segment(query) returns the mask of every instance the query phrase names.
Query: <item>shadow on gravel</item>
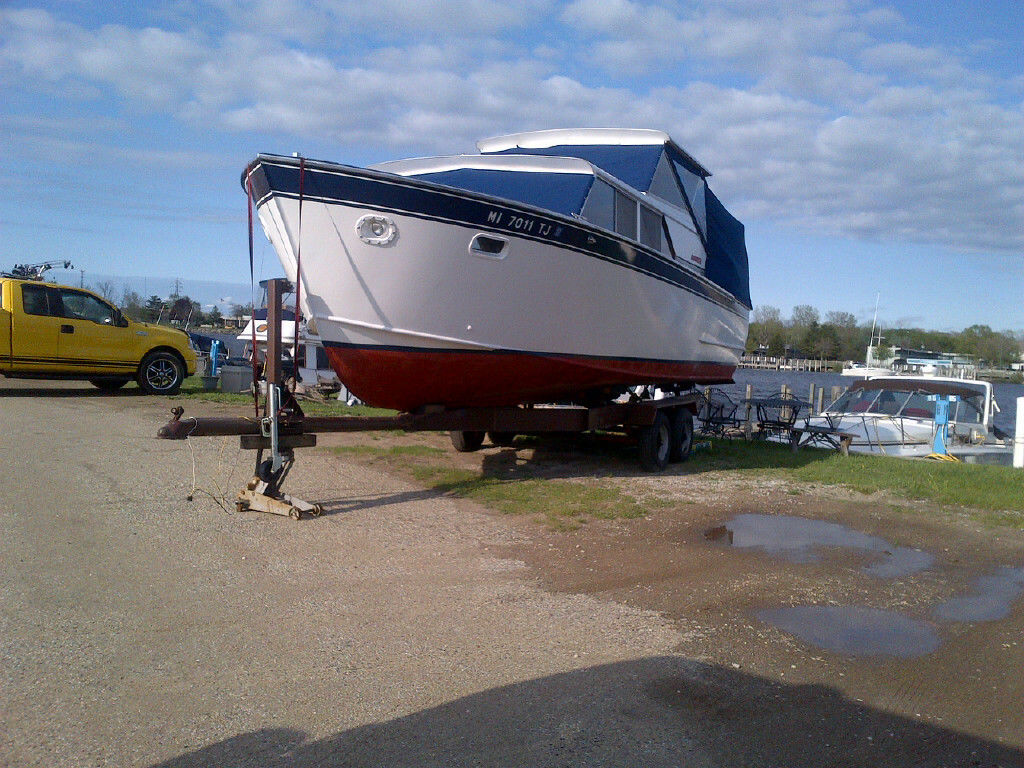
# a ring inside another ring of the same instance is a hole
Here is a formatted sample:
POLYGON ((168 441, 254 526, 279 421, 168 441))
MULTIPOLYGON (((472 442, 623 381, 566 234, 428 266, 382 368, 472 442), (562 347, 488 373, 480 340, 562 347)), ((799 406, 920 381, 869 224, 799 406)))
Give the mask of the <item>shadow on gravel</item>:
POLYGON ((370 509, 374 509, 391 505, 442 498, 444 494, 438 490, 425 489, 390 493, 383 493, 378 495, 347 498, 331 499, 324 501, 318 501, 322 508, 321 516, 349 513, 370 509))
MULTIPOLYGON (((737 671, 672 657, 655 657, 586 669, 497 688, 387 722, 362 726, 314 741, 298 729, 264 729, 242 734, 161 763, 152 768, 219 766, 274 768, 305 768, 335 766, 723 766, 785 766, 792 768, 830 766, 938 766, 1024 767, 1024 752, 923 722, 887 713, 848 699, 834 689, 817 685, 784 685, 737 671)), ((339 706, 344 706, 345 691, 338 690, 339 706)))

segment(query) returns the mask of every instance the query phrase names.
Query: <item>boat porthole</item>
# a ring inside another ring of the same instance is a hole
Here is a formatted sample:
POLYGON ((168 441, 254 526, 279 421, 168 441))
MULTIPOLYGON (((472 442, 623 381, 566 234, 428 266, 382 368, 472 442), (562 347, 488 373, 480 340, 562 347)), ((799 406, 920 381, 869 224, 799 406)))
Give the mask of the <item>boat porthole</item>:
POLYGON ((397 226, 391 219, 385 216, 373 214, 368 214, 361 217, 356 224, 356 231, 361 240, 369 245, 386 246, 393 242, 398 234, 397 226))

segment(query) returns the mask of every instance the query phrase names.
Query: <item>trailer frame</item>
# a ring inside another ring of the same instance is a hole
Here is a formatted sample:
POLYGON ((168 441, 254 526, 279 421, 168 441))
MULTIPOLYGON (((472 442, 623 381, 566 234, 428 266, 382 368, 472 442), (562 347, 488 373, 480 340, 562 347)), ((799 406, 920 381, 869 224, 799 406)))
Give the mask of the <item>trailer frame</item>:
POLYGON ((531 404, 515 406, 459 408, 429 406, 391 416, 307 416, 283 380, 281 360, 281 297, 286 280, 268 282, 268 355, 265 369, 267 388, 262 417, 184 417, 184 407, 172 408, 172 419, 158 430, 158 437, 165 439, 239 435, 241 449, 257 450, 255 474, 236 500, 238 509, 252 509, 299 518, 304 514, 319 516, 321 507, 287 495, 280 489, 295 460, 294 449, 316 446, 316 434, 379 431, 448 431, 454 447, 462 453, 480 449, 486 434, 496 446, 510 445, 516 435, 608 431, 623 432, 635 438, 639 447, 641 468, 649 472, 663 471, 670 462, 686 461, 692 448, 694 430, 693 422, 702 393, 692 388, 663 397, 653 398, 653 386, 638 387, 625 401, 614 401, 595 406, 564 404, 531 404), (271 458, 263 459, 268 450, 271 458))

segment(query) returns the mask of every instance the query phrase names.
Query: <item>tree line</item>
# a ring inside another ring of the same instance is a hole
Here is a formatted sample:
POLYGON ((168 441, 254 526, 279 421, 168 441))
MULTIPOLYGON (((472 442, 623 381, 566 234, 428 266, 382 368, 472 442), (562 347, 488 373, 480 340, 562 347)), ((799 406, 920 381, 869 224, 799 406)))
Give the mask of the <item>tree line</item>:
MULTIPOLYGON (((862 361, 871 338, 871 324, 859 324, 850 312, 830 311, 822 317, 817 309, 809 305, 797 305, 789 318, 784 319, 779 309, 769 305, 755 307, 750 324, 746 348, 746 353, 783 357, 862 361)), ((897 347, 967 355, 986 365, 999 368, 1021 360, 1021 354, 1024 349, 1024 334, 1007 331, 995 331, 986 325, 973 325, 958 332, 933 331, 916 328, 885 328, 881 333, 883 338, 882 347, 897 347)), ((886 357, 884 349, 880 357, 886 357)))
MULTIPOLYGON (((88 287, 111 302, 117 304, 125 315, 135 321, 155 323, 159 322, 180 325, 187 325, 191 328, 205 326, 222 327, 225 316, 219 306, 214 305, 205 311, 200 303, 187 295, 180 295, 175 292, 165 298, 155 294, 145 298, 135 291, 124 288, 119 298, 116 296, 117 286, 113 283, 104 281, 88 287)), ((249 317, 252 312, 252 304, 231 304, 227 317, 249 317)))

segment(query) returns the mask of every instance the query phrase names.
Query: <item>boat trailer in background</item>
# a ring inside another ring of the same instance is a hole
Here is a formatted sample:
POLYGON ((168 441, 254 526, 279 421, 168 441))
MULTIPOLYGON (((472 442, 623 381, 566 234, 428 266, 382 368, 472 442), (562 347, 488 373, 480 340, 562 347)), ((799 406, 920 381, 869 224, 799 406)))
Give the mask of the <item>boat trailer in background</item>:
POLYGON ((183 407, 172 408, 172 420, 158 430, 158 437, 166 439, 239 435, 242 449, 257 450, 255 474, 235 501, 239 511, 247 509, 300 518, 305 514, 318 517, 322 508, 286 494, 280 489, 295 460, 295 448, 316 446, 316 433, 382 431, 449 431, 454 448, 462 453, 479 449, 486 433, 495 445, 508 445, 517 434, 577 433, 595 430, 626 431, 638 440, 641 467, 647 471, 662 471, 668 463, 687 460, 693 444, 693 417, 702 393, 694 389, 657 399, 632 396, 625 402, 616 401, 593 407, 566 405, 537 405, 448 409, 430 406, 392 416, 307 416, 285 383, 282 363, 281 300, 287 281, 282 279, 268 282, 268 331, 265 375, 267 388, 262 417, 185 417, 183 407))

